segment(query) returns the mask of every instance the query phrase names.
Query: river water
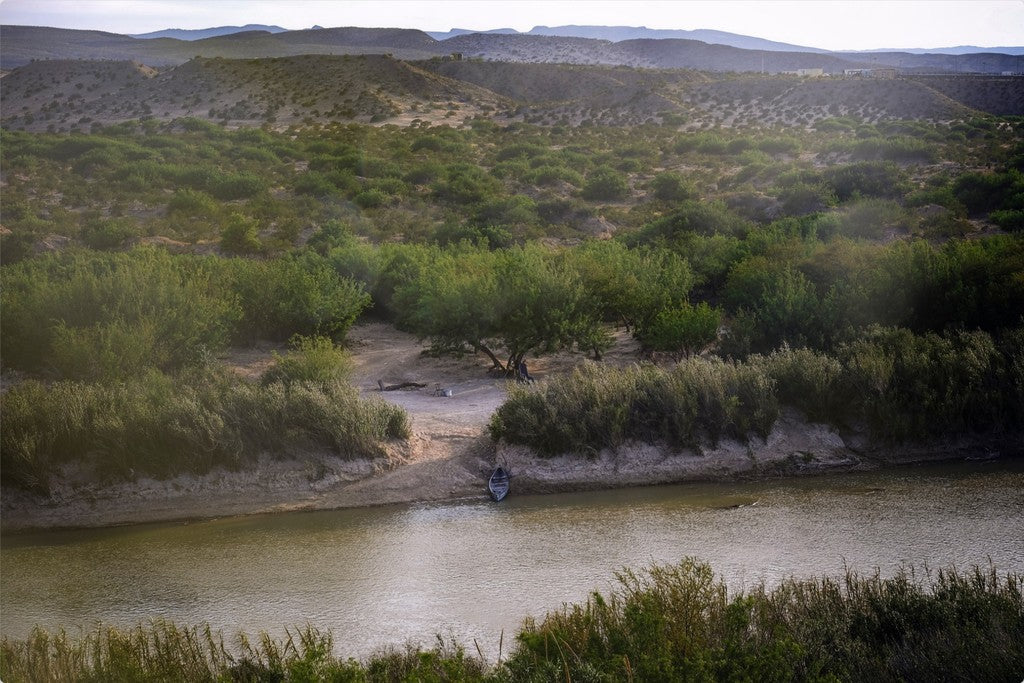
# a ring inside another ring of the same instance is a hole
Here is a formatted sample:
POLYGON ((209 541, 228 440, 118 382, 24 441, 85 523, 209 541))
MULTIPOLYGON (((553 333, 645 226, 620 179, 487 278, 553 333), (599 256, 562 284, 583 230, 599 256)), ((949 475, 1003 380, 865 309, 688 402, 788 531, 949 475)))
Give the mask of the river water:
POLYGON ((708 561, 733 589, 792 576, 839 574, 846 568, 892 574, 903 563, 933 567, 992 563, 1002 571, 1024 572, 1024 462, 924 466, 879 472, 757 482, 680 485, 546 496, 511 496, 500 504, 478 501, 230 518, 197 523, 148 525, 110 529, 22 534, 3 538, 0 553, 0 631, 7 637, 22 638, 37 624, 48 628, 88 626, 98 620, 122 626, 162 617, 186 624, 207 622, 230 637, 241 630, 282 635, 284 627, 309 623, 333 630, 338 654, 364 656, 383 645, 432 644, 436 635, 453 636, 471 647, 473 638, 493 661, 503 631, 506 646, 522 619, 611 588, 617 568, 674 562, 691 555, 708 561))

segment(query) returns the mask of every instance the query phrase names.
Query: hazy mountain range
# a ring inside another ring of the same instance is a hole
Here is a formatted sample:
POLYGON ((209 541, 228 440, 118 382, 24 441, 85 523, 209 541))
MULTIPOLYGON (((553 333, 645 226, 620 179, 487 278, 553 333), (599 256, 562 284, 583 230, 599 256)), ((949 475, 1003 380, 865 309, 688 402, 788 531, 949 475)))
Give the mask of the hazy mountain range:
MULTIPOLYGON (((457 36, 475 33, 514 35, 537 35, 588 38, 613 42, 640 39, 685 39, 746 49, 826 53, 830 51, 824 49, 787 43, 711 29, 682 30, 662 29, 652 29, 644 27, 574 25, 555 26, 557 27, 537 26, 524 33, 512 28, 500 28, 485 30, 454 28, 446 32, 424 31, 438 42, 457 36)), ((272 33, 278 33, 287 31, 283 27, 254 24, 242 26, 226 26, 195 30, 169 29, 142 34, 132 34, 136 38, 173 38, 181 40, 196 40, 246 31, 260 30, 272 33)), ((1024 46, 988 47, 957 46, 927 49, 919 48, 886 48, 843 52, 852 54, 860 52, 907 52, 913 54, 951 54, 996 53, 1016 55, 1024 54, 1024 46)))
POLYGON ((0 68, 11 69, 39 59, 97 59, 134 61, 156 68, 181 64, 195 57, 252 58, 293 56, 307 54, 389 54, 398 59, 420 60, 460 53, 465 57, 498 61, 629 66, 639 68, 685 68, 702 70, 776 73, 801 69, 822 69, 827 73, 841 73, 845 69, 893 67, 909 73, 1024 73, 1024 48, 1007 48, 999 54, 988 49, 964 55, 965 47, 919 53, 914 51, 831 52, 716 31, 670 31, 641 28, 579 26, 537 27, 524 34, 505 28, 483 33, 457 29, 434 36, 414 29, 339 27, 288 31, 276 26, 251 25, 219 27, 194 31, 173 29, 146 34, 144 38, 105 32, 7 25, 0 27, 0 68), (435 36, 449 36, 439 41, 435 36))
POLYGON ((288 30, 275 25, 247 24, 243 26, 225 26, 200 29, 167 29, 141 34, 129 34, 134 38, 144 39, 169 38, 180 40, 197 40, 251 31, 265 31, 271 33, 280 33, 288 30))

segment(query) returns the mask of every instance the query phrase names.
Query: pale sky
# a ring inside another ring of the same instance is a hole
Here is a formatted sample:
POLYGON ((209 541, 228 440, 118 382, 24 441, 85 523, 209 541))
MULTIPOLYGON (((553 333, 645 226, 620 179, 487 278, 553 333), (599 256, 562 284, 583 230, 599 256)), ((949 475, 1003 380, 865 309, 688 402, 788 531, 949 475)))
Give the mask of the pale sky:
POLYGON ((509 28, 525 31, 537 25, 553 26, 571 24, 637 26, 667 29, 714 29, 794 44, 829 49, 928 48, 970 45, 983 47, 1024 46, 1024 0, 655 0, 651 1, 629 0, 0 0, 0 23, 101 30, 119 33, 142 33, 169 28, 201 28, 252 23, 278 25, 288 29, 346 26, 415 28, 443 32, 455 27, 477 30, 509 28))

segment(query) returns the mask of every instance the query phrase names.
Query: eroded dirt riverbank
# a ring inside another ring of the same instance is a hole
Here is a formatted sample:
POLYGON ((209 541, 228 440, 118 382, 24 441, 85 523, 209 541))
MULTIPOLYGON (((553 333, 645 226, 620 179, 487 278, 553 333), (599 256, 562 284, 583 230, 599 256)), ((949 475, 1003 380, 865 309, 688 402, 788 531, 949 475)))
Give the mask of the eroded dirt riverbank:
MULTIPOLYGON (((487 363, 479 357, 431 357, 416 339, 385 324, 366 324, 354 327, 349 338, 355 365, 352 379, 366 395, 376 395, 405 408, 411 417, 413 435, 407 443, 391 445, 386 456, 373 460, 347 460, 327 453, 309 453, 290 460, 261 459, 257 467, 238 472, 216 470, 203 476, 183 475, 164 482, 146 479, 103 486, 76 480, 71 474, 55 484, 47 497, 5 489, 2 496, 2 527, 7 531, 41 528, 105 526, 286 511, 360 507, 424 501, 484 498, 487 477, 497 462, 512 471, 514 493, 547 493, 681 482, 771 477, 878 468, 886 465, 929 460, 1000 457, 1014 454, 1007 442, 970 440, 911 448, 879 450, 857 435, 841 434, 828 426, 808 423, 797 412, 785 410, 767 439, 741 443, 727 440, 702 452, 669 450, 649 445, 629 446, 588 457, 539 458, 525 448, 492 443, 487 431, 487 420, 505 398, 505 379, 487 372, 487 363), (423 388, 380 392, 378 381, 391 385, 415 381, 423 388)), ((567 370, 582 359, 579 355, 565 354, 531 362, 531 373, 541 378, 567 370)), ((242 374, 256 376, 268 365, 269 351, 240 353, 227 360, 242 374)), ((637 358, 631 343, 623 334, 603 362, 625 364, 637 358)))

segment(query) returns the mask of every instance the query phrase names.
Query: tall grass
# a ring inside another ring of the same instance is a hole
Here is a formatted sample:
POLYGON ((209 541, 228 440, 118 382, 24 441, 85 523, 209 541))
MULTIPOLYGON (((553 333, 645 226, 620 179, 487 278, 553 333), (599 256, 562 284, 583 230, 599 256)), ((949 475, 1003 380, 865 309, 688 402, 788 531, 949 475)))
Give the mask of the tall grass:
POLYGON ((538 623, 527 620, 518 638, 519 647, 506 664, 510 680, 630 680, 643 681, 732 680, 784 681, 801 680, 1015 680, 1024 668, 1024 577, 1013 573, 1001 577, 994 569, 944 570, 921 577, 905 569, 892 578, 848 572, 841 578, 789 579, 771 590, 763 585, 731 597, 708 565, 689 558, 676 566, 655 566, 643 572, 624 571, 618 575, 618 589, 606 596, 595 592, 586 603, 567 606, 538 623))
POLYGON ((956 436, 976 432, 1007 436, 1019 434, 1024 420, 1024 330, 1008 330, 995 339, 983 331, 917 335, 905 329, 871 327, 856 340, 838 348, 833 355, 804 348, 782 348, 766 356, 754 355, 744 362, 725 362, 718 359, 692 358, 667 370, 648 365, 617 369, 590 364, 580 367, 570 375, 531 386, 511 387, 507 399, 490 420, 491 437, 525 445, 546 456, 567 453, 590 454, 632 440, 694 449, 727 436, 744 441, 753 432, 767 437, 783 404, 798 408, 811 420, 841 427, 865 425, 879 442, 898 442, 956 436))
POLYGON ((62 464, 73 463, 92 470, 98 479, 124 480, 140 474, 162 478, 184 473, 204 473, 218 465, 237 469, 265 452, 280 458, 304 450, 327 450, 349 458, 380 456, 383 440, 408 437, 409 425, 405 411, 379 399, 363 400, 352 385, 337 377, 324 382, 274 380, 259 384, 248 382, 226 371, 205 370, 171 376, 152 371, 138 378, 116 383, 57 382, 49 386, 30 380, 11 389, 3 396, 3 429, 0 433, 0 457, 3 483, 45 492, 51 477, 62 464))
POLYGON ((604 447, 615 447, 628 440, 669 442, 672 446, 697 447, 708 441, 716 444, 724 435, 744 440, 750 432, 768 435, 779 412, 771 378, 758 366, 716 360, 690 359, 667 371, 648 365, 617 369, 586 363, 567 377, 548 381, 534 387, 511 387, 507 400, 492 417, 490 430, 493 437, 527 445, 547 456, 568 452, 595 453, 604 447))
POLYGON ((332 635, 311 625, 287 631, 281 640, 261 633, 254 641, 242 633, 232 645, 208 626, 179 626, 162 620, 122 630, 100 625, 72 637, 63 629, 52 634, 35 628, 25 640, 0 640, 0 674, 4 681, 357 681, 361 682, 524 681, 778 681, 1017 680, 1024 666, 1024 575, 998 573, 993 567, 918 573, 906 568, 891 578, 847 572, 838 578, 787 579, 773 589, 763 585, 731 594, 708 564, 689 558, 675 565, 656 565, 641 571, 624 570, 617 574, 617 588, 606 595, 595 591, 586 602, 566 605, 538 621, 526 618, 508 659, 491 664, 440 636, 434 647, 383 648, 363 661, 337 657, 332 635))

